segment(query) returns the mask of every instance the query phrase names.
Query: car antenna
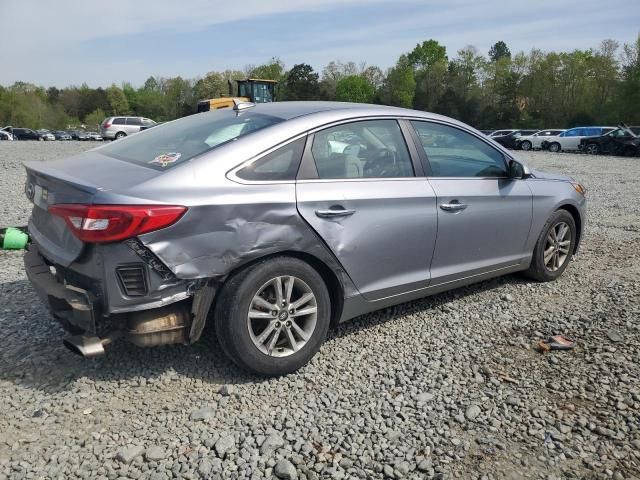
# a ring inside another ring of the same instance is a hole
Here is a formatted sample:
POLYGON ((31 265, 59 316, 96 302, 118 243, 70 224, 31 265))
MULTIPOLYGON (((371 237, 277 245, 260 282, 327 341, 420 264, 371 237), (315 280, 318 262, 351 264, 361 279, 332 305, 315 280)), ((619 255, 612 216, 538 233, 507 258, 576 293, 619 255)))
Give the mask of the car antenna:
POLYGON ((241 101, 234 97, 233 101, 234 105, 233 110, 239 113, 241 111, 246 109, 251 108, 256 106, 256 103, 252 102, 247 102, 241 101))

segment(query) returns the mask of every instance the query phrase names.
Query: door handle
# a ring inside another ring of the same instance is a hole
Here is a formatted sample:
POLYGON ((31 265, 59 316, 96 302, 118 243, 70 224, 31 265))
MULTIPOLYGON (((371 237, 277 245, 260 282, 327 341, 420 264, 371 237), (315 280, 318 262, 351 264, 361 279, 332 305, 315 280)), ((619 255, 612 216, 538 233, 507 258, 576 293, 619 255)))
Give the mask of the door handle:
POLYGON ((323 218, 329 218, 346 217, 354 214, 355 210, 351 209, 337 208, 336 209, 318 210, 315 211, 316 216, 323 218))
POLYGON ((440 208, 445 211, 453 212, 457 211, 461 211, 467 208, 467 204, 461 203, 456 200, 455 200, 449 203, 445 203, 440 205, 440 208))

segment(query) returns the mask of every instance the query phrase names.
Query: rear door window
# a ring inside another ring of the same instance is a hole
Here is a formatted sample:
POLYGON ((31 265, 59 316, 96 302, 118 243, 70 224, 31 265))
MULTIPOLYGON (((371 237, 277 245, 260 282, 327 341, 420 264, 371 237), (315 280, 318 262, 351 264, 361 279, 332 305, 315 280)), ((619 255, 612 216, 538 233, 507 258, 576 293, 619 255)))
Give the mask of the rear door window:
POLYGON ((114 117, 112 124, 119 125, 125 125, 126 123, 126 122, 125 118, 119 117, 115 118, 114 117))
POLYGON ((414 177, 414 172, 410 156, 398 123, 394 120, 367 120, 341 124, 315 133, 311 151, 319 179, 376 178, 389 178, 414 177))
POLYGON ((141 118, 139 117, 130 117, 126 119, 126 124, 128 125, 137 126, 141 126, 142 124, 141 118))

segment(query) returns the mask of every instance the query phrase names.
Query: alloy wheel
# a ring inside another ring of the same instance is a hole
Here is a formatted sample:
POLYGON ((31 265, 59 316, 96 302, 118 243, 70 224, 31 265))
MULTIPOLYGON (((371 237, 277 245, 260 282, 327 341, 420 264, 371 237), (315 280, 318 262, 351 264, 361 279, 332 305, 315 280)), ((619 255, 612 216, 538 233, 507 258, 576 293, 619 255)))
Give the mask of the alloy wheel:
POLYGON ((264 354, 275 357, 286 357, 295 353, 305 346, 313 334, 316 327, 318 310, 316 298, 310 287, 300 278, 293 276, 278 276, 265 283, 256 293, 252 299, 247 317, 249 333, 254 345, 264 354))
POLYGON ((598 146, 594 144, 589 144, 587 147, 587 153, 593 155, 597 155, 599 152, 598 146))
POLYGON ((521 145, 522 150, 527 151, 531 150, 531 143, 527 141, 523 141, 521 145))
POLYGON ((547 236, 543 256, 544 265, 549 271, 554 272, 560 269, 568 259, 571 245, 571 230, 568 224, 564 222, 559 222, 551 228, 547 236))

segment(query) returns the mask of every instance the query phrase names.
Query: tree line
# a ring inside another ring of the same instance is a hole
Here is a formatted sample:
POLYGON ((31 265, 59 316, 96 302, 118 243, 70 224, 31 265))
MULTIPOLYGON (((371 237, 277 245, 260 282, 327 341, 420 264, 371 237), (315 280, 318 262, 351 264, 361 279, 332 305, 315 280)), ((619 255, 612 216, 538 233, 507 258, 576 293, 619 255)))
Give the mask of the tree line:
POLYGON ((640 34, 634 43, 621 45, 613 40, 604 40, 597 48, 567 52, 544 52, 538 49, 513 54, 503 41, 496 42, 485 57, 473 45, 462 48, 450 57, 445 47, 435 40, 427 40, 400 56, 394 66, 384 71, 377 66, 363 63, 332 61, 318 73, 308 64, 295 64, 288 70, 280 59, 274 57, 263 65, 248 65, 242 70, 213 71, 197 79, 150 77, 138 89, 129 83, 91 89, 88 85, 46 88, 23 82, 0 88, 0 125, 56 129, 83 124, 92 129, 109 115, 141 115, 161 122, 195 113, 198 100, 228 95, 228 80, 255 77, 279 81, 277 93, 278 100, 330 100, 384 104, 429 111, 453 117, 481 129, 513 127, 530 128, 564 128, 592 124, 613 125, 621 121, 640 125, 640 34))

